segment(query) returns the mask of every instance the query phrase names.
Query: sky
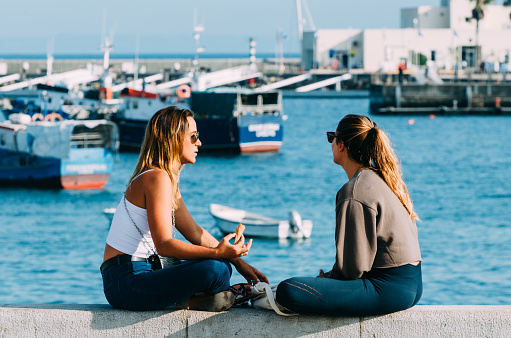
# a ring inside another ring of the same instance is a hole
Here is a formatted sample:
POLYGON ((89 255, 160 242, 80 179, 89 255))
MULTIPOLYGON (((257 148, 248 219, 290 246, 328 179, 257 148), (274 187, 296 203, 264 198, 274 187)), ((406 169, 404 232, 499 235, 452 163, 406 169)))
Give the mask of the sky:
MULTIPOLYGON (((194 54, 195 42, 192 32, 195 17, 205 30, 201 35, 200 44, 206 54, 248 54, 250 37, 256 40, 256 53, 275 53, 279 30, 286 37, 281 41, 285 54, 300 53, 299 45, 296 0, 138 0, 0 0, 0 55, 27 54, 45 55, 49 50, 53 55, 74 54, 99 54, 101 42, 105 36, 113 40, 113 54, 135 54, 138 49, 139 54, 194 54)), ((360 0, 356 1, 338 0, 308 0, 308 5, 314 24, 318 29, 341 28, 363 29, 368 28, 399 28, 400 9, 423 5, 440 6, 440 0, 360 0)), ((310 25, 306 22, 303 29, 310 30, 310 25)), ((301 10, 305 19, 305 10, 301 10)))

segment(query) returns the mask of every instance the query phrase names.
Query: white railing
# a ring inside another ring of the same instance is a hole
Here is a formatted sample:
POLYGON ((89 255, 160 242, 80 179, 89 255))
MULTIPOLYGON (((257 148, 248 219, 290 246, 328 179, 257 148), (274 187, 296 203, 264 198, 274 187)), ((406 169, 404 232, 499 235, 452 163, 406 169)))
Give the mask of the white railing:
MULTIPOLYGON (((320 81, 304 86, 300 87, 296 89, 296 92, 306 92, 314 90, 335 84, 340 84, 341 80, 342 81, 348 80, 352 78, 351 74, 347 73, 340 76, 333 77, 326 80, 320 81)), ((339 89, 340 91, 340 85, 339 87, 338 85, 339 89)))
POLYGON ((269 91, 287 86, 296 83, 304 81, 311 79, 311 74, 309 73, 308 73, 296 76, 280 81, 275 82, 267 85, 264 85, 256 89, 256 91, 261 92, 269 91))

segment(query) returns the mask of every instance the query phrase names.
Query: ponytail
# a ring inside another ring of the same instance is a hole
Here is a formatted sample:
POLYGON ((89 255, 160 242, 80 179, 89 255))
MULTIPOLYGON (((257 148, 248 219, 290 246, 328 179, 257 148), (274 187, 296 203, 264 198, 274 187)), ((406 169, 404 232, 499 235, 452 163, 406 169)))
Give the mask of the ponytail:
POLYGON ((413 204, 406 186, 403 180, 400 163, 393 150, 390 141, 384 131, 379 128, 376 124, 367 117, 359 115, 346 115, 339 123, 337 128, 338 142, 342 141, 348 150, 348 154, 352 159, 377 173, 385 182, 398 198, 413 219, 417 221, 420 220, 413 208, 413 204))

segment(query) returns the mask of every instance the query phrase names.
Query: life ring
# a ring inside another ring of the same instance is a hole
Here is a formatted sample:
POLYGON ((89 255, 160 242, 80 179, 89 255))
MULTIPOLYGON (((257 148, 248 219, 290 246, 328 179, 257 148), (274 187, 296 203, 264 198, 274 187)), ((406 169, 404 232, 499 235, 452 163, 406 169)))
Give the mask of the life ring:
POLYGON ((180 85, 177 89, 177 94, 178 98, 182 99, 189 98, 191 94, 190 88, 188 85, 182 84, 184 85, 180 85))
POLYGON ((63 121, 63 117, 58 113, 54 112, 51 113, 46 115, 44 119, 45 121, 49 121, 54 122, 56 120, 63 121))
POLYGON ((40 121, 44 121, 45 118, 44 117, 41 113, 35 113, 32 117, 32 122, 35 122, 39 120, 40 121))

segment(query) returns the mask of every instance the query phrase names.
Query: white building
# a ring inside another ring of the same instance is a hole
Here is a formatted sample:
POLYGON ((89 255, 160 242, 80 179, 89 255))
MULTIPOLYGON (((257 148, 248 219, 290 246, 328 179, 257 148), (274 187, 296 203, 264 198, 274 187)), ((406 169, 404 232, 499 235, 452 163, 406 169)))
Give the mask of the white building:
POLYGON ((457 64, 476 67, 476 45, 478 45, 479 60, 497 64, 508 63, 511 50, 511 7, 496 5, 484 5, 484 19, 479 21, 479 34, 476 34, 476 20, 470 19, 476 2, 465 0, 441 0, 441 7, 423 6, 401 9, 401 29, 337 29, 317 30, 313 32, 304 32, 302 46, 302 59, 305 69, 318 68, 347 69, 360 68, 366 71, 396 71, 398 63, 405 61, 408 66, 419 63, 419 54, 423 55, 422 60, 434 61, 438 69, 450 69, 457 64))

